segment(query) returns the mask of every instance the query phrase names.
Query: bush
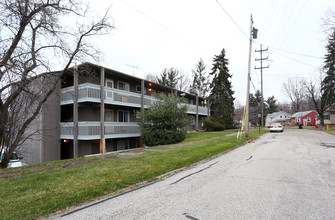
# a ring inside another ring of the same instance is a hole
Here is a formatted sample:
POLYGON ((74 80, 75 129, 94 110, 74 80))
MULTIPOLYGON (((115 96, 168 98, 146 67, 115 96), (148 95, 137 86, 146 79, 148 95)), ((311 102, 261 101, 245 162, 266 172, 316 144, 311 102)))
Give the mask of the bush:
POLYGON ((186 112, 187 108, 186 106, 180 107, 179 108, 180 104, 173 94, 168 95, 170 96, 161 96, 159 101, 156 102, 146 110, 141 113, 141 121, 139 124, 141 131, 141 136, 143 141, 145 145, 150 146, 160 145, 171 144, 177 143, 183 141, 186 137, 187 132, 184 127, 190 122, 190 119, 186 112))
POLYGON ((221 131, 225 130, 225 125, 217 119, 210 119, 212 120, 207 120, 203 121, 204 126, 202 127, 207 131, 221 131))

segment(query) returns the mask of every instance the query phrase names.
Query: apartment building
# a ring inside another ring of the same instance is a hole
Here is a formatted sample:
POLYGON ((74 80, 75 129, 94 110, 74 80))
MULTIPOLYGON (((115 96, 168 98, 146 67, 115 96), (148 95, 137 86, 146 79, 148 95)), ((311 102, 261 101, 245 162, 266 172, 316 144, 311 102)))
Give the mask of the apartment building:
POLYGON ((35 155, 27 157, 32 159, 27 163, 34 163, 52 160, 73 158, 88 155, 128 149, 142 147, 143 145, 140 138, 141 134, 138 124, 139 118, 138 112, 149 107, 157 100, 156 95, 161 93, 166 94, 173 93, 183 99, 182 105, 187 105, 187 113, 193 117, 192 123, 188 127, 189 130, 201 128, 202 121, 209 116, 209 110, 204 99, 182 91, 178 91, 168 87, 162 86, 156 83, 129 75, 91 63, 85 63, 70 69, 63 77, 58 88, 45 105, 42 115, 35 123, 39 124, 50 128, 39 133, 35 141, 29 141, 22 147, 27 155, 31 151, 35 155))

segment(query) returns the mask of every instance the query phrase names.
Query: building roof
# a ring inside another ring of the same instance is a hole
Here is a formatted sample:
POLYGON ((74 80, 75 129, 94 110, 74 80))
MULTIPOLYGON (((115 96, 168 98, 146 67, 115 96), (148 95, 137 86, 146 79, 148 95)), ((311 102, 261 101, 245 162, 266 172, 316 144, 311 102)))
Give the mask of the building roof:
MULTIPOLYGON (((142 80, 147 84, 150 83, 155 86, 162 89, 173 90, 177 90, 178 95, 182 95, 188 97, 195 97, 197 96, 186 91, 182 91, 175 88, 171 88, 167 86, 162 85, 156 82, 151 81, 146 79, 144 79, 134 76, 121 72, 118 71, 110 68, 104 67, 100 65, 88 62, 85 62, 78 65, 76 66, 79 67, 84 67, 86 66, 98 68, 104 68, 106 71, 111 72, 117 73, 118 75, 122 76, 127 79, 131 79, 142 80)), ((199 96, 199 100, 200 98, 202 100, 206 98, 199 96)), ((75 68, 74 66, 69 68, 71 70, 75 68)), ((60 72, 59 70, 58 72, 60 72)))
POLYGON ((269 116, 267 117, 274 118, 279 115, 285 113, 283 114, 291 115, 289 113, 282 111, 278 111, 280 112, 275 112, 267 115, 269 116))
POLYGON ((309 110, 311 111, 297 112, 291 115, 291 118, 302 117, 303 117, 311 113, 312 112, 313 112, 317 113, 313 110, 309 110))

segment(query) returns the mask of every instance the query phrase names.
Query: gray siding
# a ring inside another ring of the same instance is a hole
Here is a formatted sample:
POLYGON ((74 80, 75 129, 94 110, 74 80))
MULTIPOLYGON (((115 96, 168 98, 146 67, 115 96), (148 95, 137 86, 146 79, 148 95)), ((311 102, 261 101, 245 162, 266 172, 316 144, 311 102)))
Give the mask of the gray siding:
POLYGON ((43 162, 46 161, 60 160, 60 139, 59 141, 60 133, 60 129, 59 125, 60 119, 60 84, 56 90, 52 93, 43 107, 42 114, 43 114, 42 121, 43 125, 42 136, 42 146, 44 151, 42 157, 43 162))

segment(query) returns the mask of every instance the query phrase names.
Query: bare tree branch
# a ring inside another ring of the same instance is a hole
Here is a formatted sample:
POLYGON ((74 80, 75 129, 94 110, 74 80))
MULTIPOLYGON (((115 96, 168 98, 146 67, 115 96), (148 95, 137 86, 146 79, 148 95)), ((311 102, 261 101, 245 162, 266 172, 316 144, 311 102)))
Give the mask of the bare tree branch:
POLYGON ((1 0, 0 5, 0 40, 1 44, 0 53, 0 137, 1 143, 6 139, 6 145, 5 157, 0 163, 1 168, 6 167, 10 156, 17 147, 30 136, 24 133, 34 120, 39 114, 44 104, 59 85, 62 76, 67 72, 74 61, 80 59, 95 58, 98 52, 86 39, 90 37, 103 34, 107 34, 115 27, 110 23, 109 12, 109 8, 101 19, 89 22, 85 16, 89 11, 89 7, 83 6, 82 2, 74 0, 37 0, 33 1, 27 0, 1 0), (60 19, 70 18, 72 16, 79 17, 86 20, 81 24, 77 24, 77 29, 67 25, 67 22, 60 22, 60 19), (54 72, 50 71, 57 62, 57 66, 61 66, 62 71, 54 72))

